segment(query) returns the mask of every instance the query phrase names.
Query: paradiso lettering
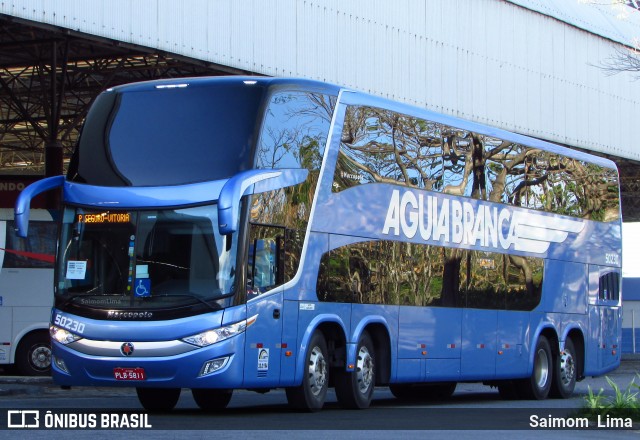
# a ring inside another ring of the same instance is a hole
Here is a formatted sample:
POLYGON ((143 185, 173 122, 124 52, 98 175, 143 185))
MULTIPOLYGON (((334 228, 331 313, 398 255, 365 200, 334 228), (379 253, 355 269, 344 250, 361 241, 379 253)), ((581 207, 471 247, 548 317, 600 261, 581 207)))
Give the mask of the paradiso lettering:
POLYGON ((400 195, 400 190, 393 190, 382 231, 386 235, 392 234, 398 236, 402 235, 410 239, 414 238, 418 234, 423 241, 439 241, 444 244, 473 245, 507 251, 511 249, 535 253, 545 253, 552 242, 560 243, 566 240, 568 233, 580 233, 584 227, 584 222, 580 220, 552 218, 533 212, 523 212, 502 207, 479 204, 475 206, 469 202, 406 191, 400 195))

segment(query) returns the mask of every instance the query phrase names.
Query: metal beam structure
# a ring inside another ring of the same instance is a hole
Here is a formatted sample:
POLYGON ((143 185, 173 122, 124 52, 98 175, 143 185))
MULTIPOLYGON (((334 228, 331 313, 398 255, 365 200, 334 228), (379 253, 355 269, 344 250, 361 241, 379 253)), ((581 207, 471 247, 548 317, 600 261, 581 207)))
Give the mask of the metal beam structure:
POLYGON ((0 174, 51 175, 61 174, 69 161, 87 111, 98 94, 106 88, 125 83, 162 78, 249 73, 241 70, 171 55, 155 50, 124 44, 120 42, 76 33, 61 28, 34 23, 0 15, 0 174))

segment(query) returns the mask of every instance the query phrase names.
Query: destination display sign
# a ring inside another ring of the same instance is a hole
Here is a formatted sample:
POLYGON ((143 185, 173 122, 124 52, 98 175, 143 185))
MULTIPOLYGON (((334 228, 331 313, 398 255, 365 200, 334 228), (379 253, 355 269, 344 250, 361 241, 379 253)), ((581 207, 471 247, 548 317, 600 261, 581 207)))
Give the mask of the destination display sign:
POLYGON ((77 217, 77 223, 129 223, 131 220, 131 214, 127 212, 106 212, 102 213, 78 214, 77 217))

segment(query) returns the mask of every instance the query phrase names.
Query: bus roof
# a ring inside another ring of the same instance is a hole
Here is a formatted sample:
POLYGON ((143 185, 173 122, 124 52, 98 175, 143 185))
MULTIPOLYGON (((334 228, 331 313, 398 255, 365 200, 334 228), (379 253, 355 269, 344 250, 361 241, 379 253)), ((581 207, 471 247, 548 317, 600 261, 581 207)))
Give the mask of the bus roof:
POLYGON ((297 78, 281 78, 250 76, 219 76, 215 77, 196 77, 154 80, 117 86, 107 90, 123 93, 164 88, 179 87, 184 84, 191 86, 203 86, 225 83, 234 84, 241 82, 248 84, 254 84, 267 88, 277 87, 298 88, 305 90, 321 92, 336 95, 343 91, 341 102, 364 104, 396 111, 411 116, 430 120, 458 128, 559 154, 608 168, 617 169, 615 163, 608 159, 549 142, 496 127, 440 113, 389 99, 368 94, 357 90, 319 81, 297 78))

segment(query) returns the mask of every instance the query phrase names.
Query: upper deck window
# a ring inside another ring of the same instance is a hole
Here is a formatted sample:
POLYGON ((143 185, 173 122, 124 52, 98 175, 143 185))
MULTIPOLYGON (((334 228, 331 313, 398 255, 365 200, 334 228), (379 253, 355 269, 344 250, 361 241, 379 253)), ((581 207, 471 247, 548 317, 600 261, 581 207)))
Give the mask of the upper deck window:
POLYGON ((512 205, 542 211, 599 221, 614 221, 620 218, 617 170, 570 157, 428 120, 402 114, 386 109, 361 106, 349 106, 346 111, 339 154, 333 184, 333 191, 338 192, 359 184, 376 183, 388 183, 512 205))
POLYGON ((138 89, 108 92, 98 98, 87 118, 77 152, 69 171, 69 180, 104 186, 136 186, 175 185, 227 178, 253 166, 252 150, 261 118, 259 112, 264 88, 258 85, 248 85, 242 82, 224 82, 220 84, 190 84, 186 87, 138 89))

